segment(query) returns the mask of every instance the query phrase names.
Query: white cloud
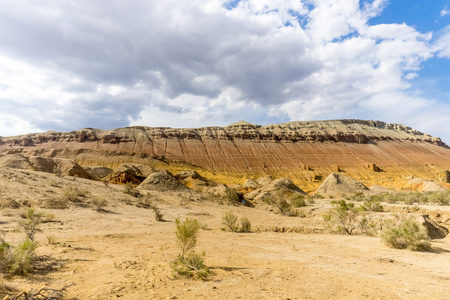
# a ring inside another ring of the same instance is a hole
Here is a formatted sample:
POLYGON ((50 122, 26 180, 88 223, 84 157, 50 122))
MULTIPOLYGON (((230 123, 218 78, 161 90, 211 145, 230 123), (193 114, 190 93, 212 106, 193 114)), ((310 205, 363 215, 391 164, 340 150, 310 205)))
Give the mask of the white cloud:
POLYGON ((435 49, 436 50, 438 51, 437 56, 441 58, 450 58, 450 25, 448 25, 448 26, 439 31, 437 34, 438 37, 434 43, 435 49))
POLYGON ((413 104, 406 110, 401 106, 405 103, 421 103, 429 100, 410 94, 411 80, 419 75, 422 62, 439 52, 440 57, 450 57, 449 34, 444 32, 431 44, 432 33, 422 33, 407 24, 389 24, 369 25, 369 19, 381 14, 388 1, 328 0, 241 0, 235 8, 227 6, 231 1, 207 0, 183 1, 168 0, 136 1, 112 0, 106 4, 87 0, 38 3, 30 0, 16 0, 13 4, 0 2, 0 117, 0 136, 33 130, 70 130, 86 127, 114 128, 131 124, 188 127, 208 125, 224 125, 242 119, 257 123, 293 120, 346 117, 391 118, 396 112, 404 122, 424 108, 413 104))
POLYGON ((440 14, 442 18, 443 17, 449 15, 450 15, 450 10, 449 12, 448 7, 447 5, 441 10, 440 14))

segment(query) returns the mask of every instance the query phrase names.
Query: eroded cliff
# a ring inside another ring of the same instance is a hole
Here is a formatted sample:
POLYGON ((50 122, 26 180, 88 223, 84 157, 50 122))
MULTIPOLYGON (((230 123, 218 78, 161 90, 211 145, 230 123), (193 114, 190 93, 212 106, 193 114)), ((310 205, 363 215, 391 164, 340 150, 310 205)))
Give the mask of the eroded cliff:
POLYGON ((83 165, 101 165, 116 167, 123 162, 130 161, 181 169, 187 164, 192 168, 197 167, 215 174, 221 173, 230 176, 248 176, 265 174, 289 177, 295 180, 309 182, 313 186, 315 180, 328 172, 342 170, 348 172, 356 177, 379 184, 384 183, 372 179, 370 174, 376 171, 390 171, 389 175, 378 172, 377 177, 389 182, 389 176, 429 175, 450 165, 450 149, 439 139, 400 124, 389 124, 379 121, 353 120, 332 120, 326 121, 291 122, 264 126, 251 124, 243 121, 224 127, 209 127, 190 129, 179 129, 164 127, 129 127, 110 130, 102 130, 89 128, 70 132, 50 132, 3 138, 0 139, 0 153, 17 153, 55 157, 71 158, 83 165))

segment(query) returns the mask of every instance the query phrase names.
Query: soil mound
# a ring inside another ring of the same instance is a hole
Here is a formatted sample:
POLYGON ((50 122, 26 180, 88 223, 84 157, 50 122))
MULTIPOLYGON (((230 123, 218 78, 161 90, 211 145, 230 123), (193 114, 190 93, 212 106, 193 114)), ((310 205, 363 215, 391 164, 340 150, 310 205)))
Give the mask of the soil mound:
POLYGON ((407 188, 409 188, 413 191, 431 192, 440 191, 444 191, 447 189, 432 181, 426 179, 418 178, 414 178, 407 183, 407 188))
POLYGON ((180 191, 190 189, 181 183, 175 178, 169 174, 159 171, 152 174, 143 181, 137 188, 146 190, 167 191, 180 191))
POLYGON ((368 187, 367 187, 362 183, 347 176, 337 173, 333 172, 326 178, 319 188, 314 194, 319 194, 323 196, 344 196, 353 194, 358 193, 366 193, 370 191, 368 187))
POLYGON ((288 179, 284 178, 280 178, 273 181, 269 184, 244 195, 244 199, 249 200, 253 200, 254 203, 264 203, 266 199, 274 196, 274 193, 282 192, 290 196, 296 194, 308 195, 306 193, 288 179))

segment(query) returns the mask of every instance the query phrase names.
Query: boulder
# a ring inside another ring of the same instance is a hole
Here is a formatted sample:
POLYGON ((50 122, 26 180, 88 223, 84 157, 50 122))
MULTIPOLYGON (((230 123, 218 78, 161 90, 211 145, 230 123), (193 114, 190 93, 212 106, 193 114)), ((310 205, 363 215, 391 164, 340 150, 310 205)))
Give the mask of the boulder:
POLYGON ((138 187, 138 189, 148 190, 167 191, 179 191, 188 190, 189 188, 182 184, 177 179, 170 175, 159 171, 152 174, 145 179, 138 187))

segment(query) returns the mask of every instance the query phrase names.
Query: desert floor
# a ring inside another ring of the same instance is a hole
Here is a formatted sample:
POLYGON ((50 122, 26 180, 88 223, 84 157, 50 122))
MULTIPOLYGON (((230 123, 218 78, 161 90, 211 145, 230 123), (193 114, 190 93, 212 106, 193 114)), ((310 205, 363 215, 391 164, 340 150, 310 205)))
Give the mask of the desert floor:
MULTIPOLYGON (((43 224, 36 238, 39 243, 38 254, 48 256, 40 270, 26 276, 2 277, 0 297, 46 286, 57 289, 74 282, 67 290, 66 299, 322 299, 448 299, 450 295, 450 238, 433 241, 433 252, 415 252, 387 248, 378 237, 333 235, 321 232, 323 227, 319 212, 327 207, 327 200, 321 200, 305 208, 306 218, 280 216, 268 210, 224 205, 209 201, 187 201, 185 195, 178 193, 149 191, 153 203, 161 209, 165 222, 156 222, 152 210, 125 203, 135 200, 123 193, 124 187, 68 177, 59 178, 54 175, 29 171, 7 169, 0 172, 0 197, 35 204, 61 194, 69 185, 88 190, 87 195, 67 209, 37 209, 54 215, 53 221, 43 224), (212 274, 205 281, 173 276, 170 264, 179 252, 176 245, 174 219, 187 217, 200 220, 207 228, 200 233, 196 251, 206 253, 205 262, 212 274), (241 217, 248 217, 254 229, 253 233, 234 233, 222 230, 222 214, 230 210, 241 217), (96 212, 87 204, 97 196, 108 200, 106 212, 96 212), (279 228, 302 228, 297 232, 275 232, 279 228), (301 233, 316 230, 320 233, 301 233)), ((16 224, 24 208, 1 208, 0 228, 6 240, 12 244, 18 244, 25 237, 16 224)), ((450 207, 424 207, 434 211, 450 212, 450 207)))

